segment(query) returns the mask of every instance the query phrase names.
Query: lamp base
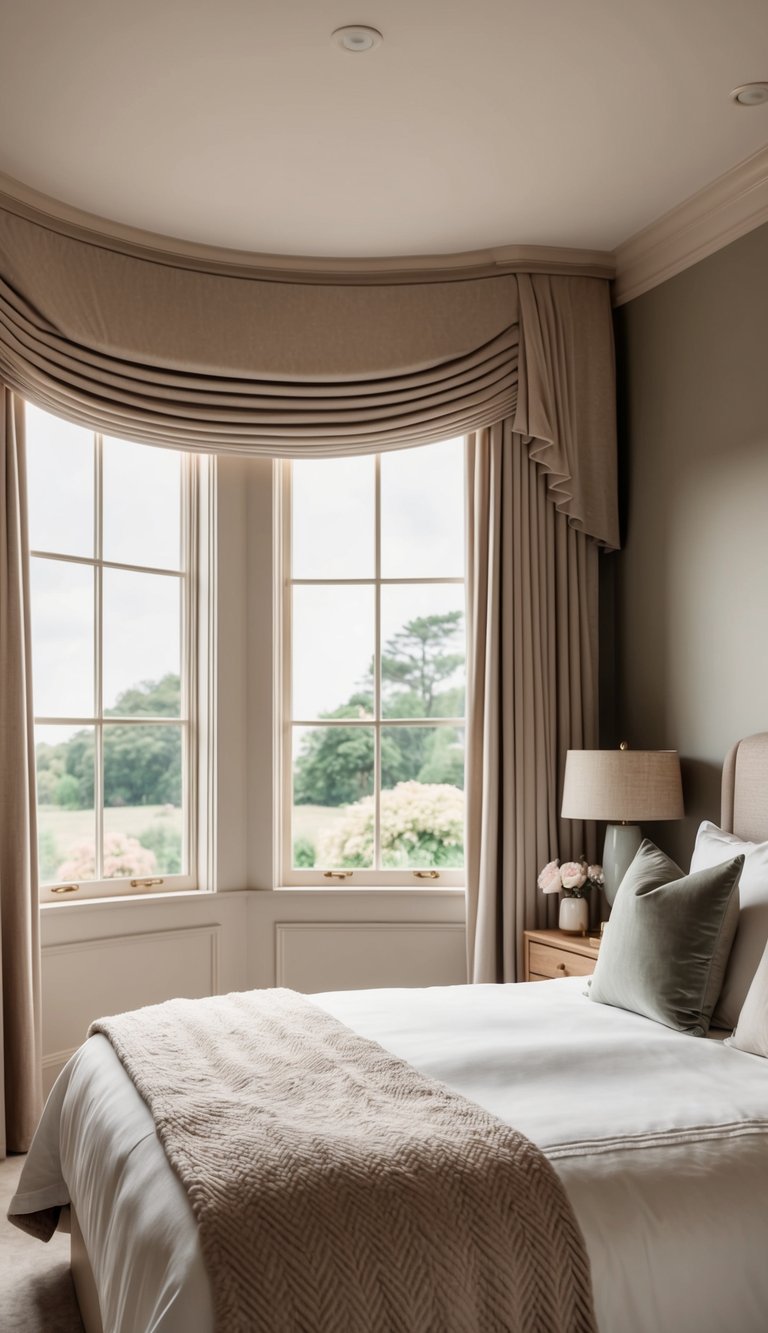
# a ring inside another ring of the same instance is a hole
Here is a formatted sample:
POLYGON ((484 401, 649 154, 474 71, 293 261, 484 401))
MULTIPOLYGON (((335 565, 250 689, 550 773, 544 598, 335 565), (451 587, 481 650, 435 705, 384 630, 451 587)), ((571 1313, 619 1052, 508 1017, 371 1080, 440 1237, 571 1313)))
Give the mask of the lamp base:
POLYGON ((605 879, 604 890, 609 906, 613 905, 619 886, 641 843, 642 837, 640 826, 635 824, 608 824, 606 830, 603 857, 603 868, 605 879))

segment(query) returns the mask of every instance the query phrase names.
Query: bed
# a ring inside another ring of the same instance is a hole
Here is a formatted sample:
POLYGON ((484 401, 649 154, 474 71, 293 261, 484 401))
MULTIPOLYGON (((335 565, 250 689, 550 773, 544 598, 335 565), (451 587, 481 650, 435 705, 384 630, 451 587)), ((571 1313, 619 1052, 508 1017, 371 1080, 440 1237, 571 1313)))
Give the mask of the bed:
MULTIPOLYGON (((580 977, 513 985, 329 993, 311 997, 317 1007, 527 1135, 544 1153, 564 1185, 590 1258, 597 1328, 602 1333, 761 1333, 768 1325, 768 1227, 764 1201, 768 1194, 768 1061, 725 1044, 723 1031, 703 1039, 687 1036, 625 1010, 591 1002, 580 977)), ((71 1205, 73 1276, 89 1333, 214 1333, 210 1285, 187 1195, 166 1160, 150 1113, 105 1037, 96 1034, 75 1055, 53 1090, 11 1208, 18 1215, 48 1206, 71 1205)), ((747 839, 768 840, 768 735, 742 741, 727 759, 723 778, 722 826, 747 839)))

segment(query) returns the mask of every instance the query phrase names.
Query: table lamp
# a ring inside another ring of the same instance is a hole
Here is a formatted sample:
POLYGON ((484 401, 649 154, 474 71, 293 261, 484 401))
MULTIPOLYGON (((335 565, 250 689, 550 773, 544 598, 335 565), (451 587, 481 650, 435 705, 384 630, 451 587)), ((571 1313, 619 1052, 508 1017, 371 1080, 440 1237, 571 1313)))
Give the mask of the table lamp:
POLYGON ((684 814, 679 757, 676 750, 652 751, 632 750, 623 742, 616 750, 571 750, 567 752, 561 815, 569 819, 607 821, 603 859, 607 903, 612 906, 619 886, 643 838, 638 822, 680 819, 684 814))

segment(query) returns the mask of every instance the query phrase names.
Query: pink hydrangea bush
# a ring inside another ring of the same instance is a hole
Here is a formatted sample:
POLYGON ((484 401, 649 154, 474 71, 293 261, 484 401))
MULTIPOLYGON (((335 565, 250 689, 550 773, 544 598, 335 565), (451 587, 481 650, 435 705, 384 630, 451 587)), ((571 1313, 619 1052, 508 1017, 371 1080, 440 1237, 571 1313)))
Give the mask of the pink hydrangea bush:
MULTIPOLYGON (((108 879, 126 877, 144 878, 153 876, 158 868, 154 852, 142 846, 136 838, 119 833, 109 833, 105 835, 103 851, 104 877, 108 879)), ((96 879, 95 848, 92 842, 84 841, 70 847, 66 859, 58 866, 55 876, 56 882, 81 882, 96 879)))

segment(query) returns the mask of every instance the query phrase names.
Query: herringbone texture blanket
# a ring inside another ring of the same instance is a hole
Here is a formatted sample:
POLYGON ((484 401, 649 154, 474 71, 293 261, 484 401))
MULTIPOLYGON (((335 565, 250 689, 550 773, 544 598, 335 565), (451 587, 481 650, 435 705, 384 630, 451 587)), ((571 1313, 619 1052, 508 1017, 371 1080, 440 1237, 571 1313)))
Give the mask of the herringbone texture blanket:
POLYGON ((589 1270, 584 1244, 560 1181, 546 1159, 531 1142, 478 1107, 347 1028, 303 997, 288 990, 269 990, 164 1004, 98 1021, 90 1031, 105 1033, 153 1114, 166 1154, 189 1194, 213 1294, 217 1333, 559 1333, 594 1333, 589 1270))

